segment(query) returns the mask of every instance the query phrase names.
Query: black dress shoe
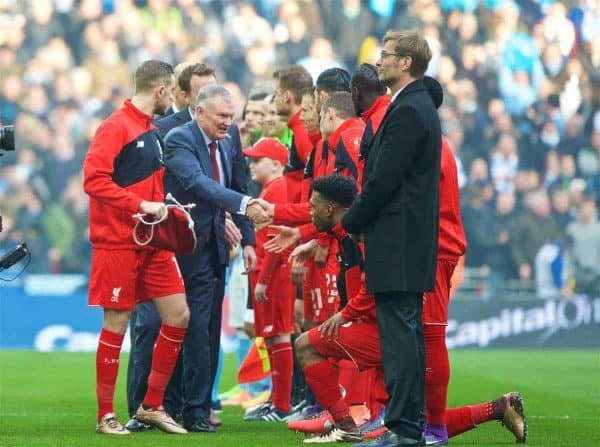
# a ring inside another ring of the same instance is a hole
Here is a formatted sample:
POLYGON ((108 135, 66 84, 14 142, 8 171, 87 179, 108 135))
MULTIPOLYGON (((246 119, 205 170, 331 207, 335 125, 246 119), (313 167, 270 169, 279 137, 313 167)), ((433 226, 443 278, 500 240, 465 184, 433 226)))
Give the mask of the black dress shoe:
POLYGON ((203 419, 195 422, 192 424, 187 424, 183 427, 190 432, 198 432, 213 433, 217 431, 214 426, 210 424, 210 423, 207 419, 203 419))

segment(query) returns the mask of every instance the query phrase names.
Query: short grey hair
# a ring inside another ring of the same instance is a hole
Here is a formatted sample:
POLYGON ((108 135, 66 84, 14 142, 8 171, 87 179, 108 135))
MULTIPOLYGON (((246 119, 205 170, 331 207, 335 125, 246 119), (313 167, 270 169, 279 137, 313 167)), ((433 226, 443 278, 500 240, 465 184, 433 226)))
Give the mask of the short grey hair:
POLYGON ((227 102, 233 102, 234 98, 231 92, 223 86, 218 84, 211 84, 206 86, 205 86, 199 90, 196 99, 196 106, 206 106, 206 103, 218 97, 222 98, 227 102))

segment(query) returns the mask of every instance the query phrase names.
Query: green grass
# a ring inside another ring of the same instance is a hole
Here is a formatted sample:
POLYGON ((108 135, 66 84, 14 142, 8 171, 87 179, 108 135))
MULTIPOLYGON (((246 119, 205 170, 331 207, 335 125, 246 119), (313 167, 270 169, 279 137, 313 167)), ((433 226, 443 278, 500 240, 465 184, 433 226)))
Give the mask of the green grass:
MULTIPOLYGON (((224 424, 216 434, 192 434, 185 436, 171 436, 158 432, 141 433, 122 438, 95 435, 94 354, 66 353, 41 353, 17 351, 0 351, 0 446, 50 446, 54 447, 97 446, 203 446, 272 447, 301 445, 303 437, 287 430, 284 425, 264 423, 244 423, 241 419, 242 409, 228 407, 222 415, 224 424)), ((463 351, 451 353, 452 373, 449 406, 455 406, 489 400, 515 388, 525 396, 530 436, 528 444, 532 446, 600 446, 600 351, 546 351, 463 351)), ((491 422, 451 440, 452 446, 491 446, 512 445, 515 439, 498 422, 491 422)), ((116 396, 117 412, 125 422, 124 378, 125 368, 121 369, 116 396)), ((233 358, 227 357, 221 388, 226 389, 233 384, 235 373, 233 358)), ((124 355, 120 364, 127 365, 124 355)))

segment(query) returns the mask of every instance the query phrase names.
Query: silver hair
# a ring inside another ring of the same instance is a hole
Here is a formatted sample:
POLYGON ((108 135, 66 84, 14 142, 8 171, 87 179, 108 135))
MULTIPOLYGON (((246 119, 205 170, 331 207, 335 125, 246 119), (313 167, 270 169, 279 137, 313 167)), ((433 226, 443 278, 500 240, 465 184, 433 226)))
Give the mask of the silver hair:
POLYGON ((200 106, 205 107, 206 103, 218 97, 222 98, 229 103, 234 101, 234 97, 230 91, 221 85, 217 84, 212 84, 204 87, 199 90, 196 99, 196 106, 200 106))

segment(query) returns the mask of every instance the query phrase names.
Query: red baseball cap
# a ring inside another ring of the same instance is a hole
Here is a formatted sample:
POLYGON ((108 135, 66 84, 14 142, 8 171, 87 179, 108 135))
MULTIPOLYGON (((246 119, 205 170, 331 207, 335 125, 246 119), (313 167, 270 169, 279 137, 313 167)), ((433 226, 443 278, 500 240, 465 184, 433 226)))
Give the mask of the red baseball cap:
POLYGON ((261 138, 250 148, 242 150, 244 155, 250 158, 260 158, 264 157, 279 161, 283 166, 287 166, 289 154, 287 147, 278 140, 274 138, 261 138))

